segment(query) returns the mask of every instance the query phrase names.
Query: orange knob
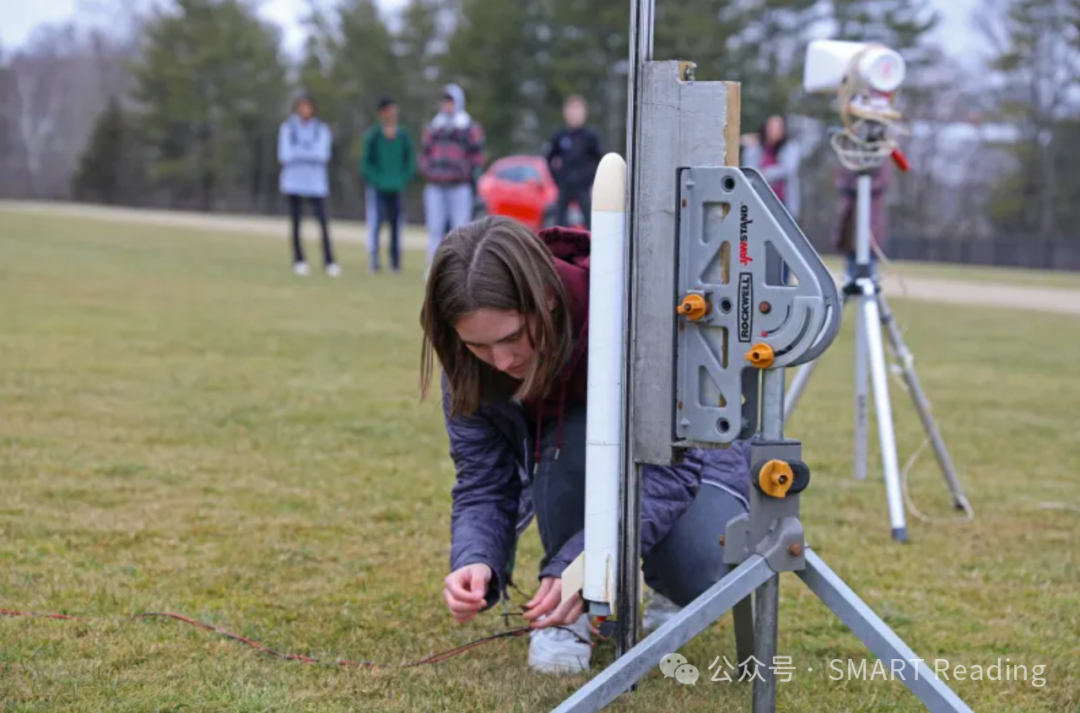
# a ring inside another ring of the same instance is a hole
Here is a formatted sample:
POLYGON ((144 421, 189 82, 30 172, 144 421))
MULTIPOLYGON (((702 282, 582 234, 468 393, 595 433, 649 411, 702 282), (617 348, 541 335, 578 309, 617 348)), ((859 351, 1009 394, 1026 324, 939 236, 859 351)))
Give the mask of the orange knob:
POLYGON ((759 369, 767 369, 774 363, 774 352, 768 344, 762 343, 753 346, 747 354, 745 358, 755 367, 759 369))
POLYGON ((696 294, 690 294, 685 297, 677 309, 677 313, 686 317, 693 322, 705 317, 709 310, 709 303, 705 300, 703 296, 696 294))
POLYGON ((759 484, 763 492, 771 497, 784 498, 794 482, 794 472, 788 463, 778 460, 770 460, 764 465, 759 473, 759 484))

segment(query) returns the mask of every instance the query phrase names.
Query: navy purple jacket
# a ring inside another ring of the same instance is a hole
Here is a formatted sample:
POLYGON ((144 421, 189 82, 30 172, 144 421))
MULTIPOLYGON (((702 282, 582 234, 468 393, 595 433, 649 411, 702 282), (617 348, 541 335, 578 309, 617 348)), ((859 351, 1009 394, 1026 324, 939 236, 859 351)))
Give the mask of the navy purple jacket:
MULTIPOLYGON (((543 419, 555 417, 561 422, 565 403, 584 403, 587 372, 589 233, 555 227, 539 233, 555 257, 556 267, 569 294, 571 319, 576 336, 571 358, 550 395, 539 403, 520 404, 509 398, 486 402, 472 415, 450 417, 447 381, 443 379, 443 403, 451 455, 456 467, 456 482, 452 490, 451 544, 450 571, 481 562, 489 566, 494 574, 486 596, 488 607, 495 604, 506 587, 509 559, 519 532, 518 525, 531 516, 530 500, 525 491, 535 463, 538 434, 543 419), (530 432, 528 414, 532 416, 536 432, 530 432)), ((642 473, 641 546, 644 557, 662 540, 693 501, 703 479, 716 482, 748 499, 749 483, 749 446, 739 441, 727 450, 689 450, 682 464, 667 467, 645 466, 642 473)), ((540 573, 540 577, 557 576, 584 550, 584 530, 567 542, 540 573)))

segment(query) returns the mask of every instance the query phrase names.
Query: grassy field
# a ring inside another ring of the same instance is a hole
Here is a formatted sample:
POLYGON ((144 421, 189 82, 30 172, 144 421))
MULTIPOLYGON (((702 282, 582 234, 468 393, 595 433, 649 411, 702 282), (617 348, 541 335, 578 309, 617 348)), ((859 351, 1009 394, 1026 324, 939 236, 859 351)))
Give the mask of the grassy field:
MULTIPOLYGON (((899 261, 889 263, 885 268, 889 273, 903 277, 985 283, 1070 290, 1080 290, 1080 272, 1054 271, 956 264, 899 261)), ((834 256, 829 256, 827 262, 830 268, 837 272, 842 272, 845 268, 842 260, 834 256)))
MULTIPOLYGON (((0 200, 0 213, 39 215, 61 215, 97 223, 104 221, 161 225, 183 225, 196 229, 223 232, 253 233, 276 237, 283 235, 286 229, 281 218, 258 215, 183 212, 125 208, 79 203, 65 203, 0 200)), ((890 262, 886 269, 892 274, 905 277, 1074 290, 1080 290, 1080 272, 1054 271, 955 264, 916 262, 890 262)), ((350 220, 334 219, 332 229, 336 240, 366 241, 367 229, 364 223, 350 220)), ((419 248, 426 245, 426 232, 423 225, 413 223, 406 226, 403 239, 412 246, 419 248)), ((844 270, 844 263, 837 255, 827 255, 826 262, 836 273, 844 270)))
MULTIPOLYGON (((400 276, 362 274, 362 247, 342 244, 343 279, 291 276, 284 243, 253 237, 0 213, 0 608, 104 616, 104 623, 0 618, 0 712, 63 711, 547 711, 587 679, 550 679, 527 672, 525 639, 499 641, 438 666, 404 670, 342 669, 275 660, 213 635, 169 621, 123 621, 135 612, 173 610, 223 626, 283 651, 393 663, 412 660, 505 628, 493 613, 457 628, 445 610, 440 591, 447 561, 451 466, 438 409, 417 400, 419 255, 408 254, 408 272, 400 276)), ((808 539, 823 557, 922 657, 984 668, 1000 660, 1027 666, 1027 681, 951 681, 975 712, 1080 712, 1080 489, 1076 407, 1080 374, 1080 324, 1074 319, 1021 312, 991 312, 897 301, 895 306, 978 518, 973 524, 911 522, 912 544, 891 543, 881 478, 858 484, 851 478, 850 331, 846 332, 819 369, 789 431, 803 440, 816 479, 803 500, 808 539), (1039 664, 1045 685, 1033 685, 1039 664)), ((779 649, 799 667, 791 682, 779 685, 780 711, 919 711, 921 707, 899 682, 829 680, 829 660, 873 658, 792 576, 783 580, 779 649)), ((749 685, 709 681, 715 657, 735 658, 730 617, 681 651, 703 674, 696 687, 682 686, 656 672, 611 711, 748 712, 749 685)), ((948 519, 948 496, 930 457, 926 455, 911 475, 911 495, 923 510, 948 519)), ((894 388, 901 458, 919 444, 918 422, 898 386, 894 388)), ((541 551, 534 529, 524 543, 519 579, 531 583, 541 551)), ((610 648, 599 648, 593 671, 613 659, 610 648)))

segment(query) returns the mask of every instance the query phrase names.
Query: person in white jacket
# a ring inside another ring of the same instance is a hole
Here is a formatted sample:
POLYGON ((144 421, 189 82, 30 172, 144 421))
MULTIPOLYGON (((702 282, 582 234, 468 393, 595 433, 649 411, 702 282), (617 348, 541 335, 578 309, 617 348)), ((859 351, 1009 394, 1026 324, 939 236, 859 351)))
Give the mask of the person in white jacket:
POLYGON ((293 269, 297 275, 307 275, 311 271, 304 256, 300 235, 300 226, 303 200, 310 202, 321 228, 325 273, 336 278, 341 271, 334 258, 328 227, 326 200, 329 192, 328 181, 328 165, 331 157, 332 135, 328 126, 317 117, 315 103, 311 97, 304 95, 296 101, 293 114, 280 127, 278 141, 278 160, 281 165, 280 180, 280 191, 288 198, 292 225, 293 269))

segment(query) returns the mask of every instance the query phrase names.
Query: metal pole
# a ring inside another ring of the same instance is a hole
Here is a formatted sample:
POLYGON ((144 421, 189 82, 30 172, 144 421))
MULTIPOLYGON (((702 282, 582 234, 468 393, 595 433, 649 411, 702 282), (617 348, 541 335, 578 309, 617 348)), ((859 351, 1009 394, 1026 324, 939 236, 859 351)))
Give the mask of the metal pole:
POLYGON ((783 418, 785 393, 784 394, 785 378, 785 370, 781 368, 773 368, 762 371, 762 397, 760 434, 765 441, 782 441, 784 422, 783 418))
POLYGON ((859 295, 859 307, 855 312, 854 379, 854 412, 855 416, 853 457, 854 475, 856 480, 866 480, 868 464, 868 432, 869 388, 868 354, 864 308, 865 296, 859 295))
MULTIPOLYGON (((858 175, 857 181, 856 220, 856 264, 861 267, 866 267, 869 271, 871 255, 871 211, 872 189, 872 176, 868 172, 863 172, 858 175)), ((866 274, 856 274, 856 278, 870 275, 866 274)))
POLYGON ((902 542, 907 541, 907 532, 895 438, 881 330, 876 297, 871 293, 861 306, 866 332, 873 386, 888 506, 893 538, 902 542))
POLYGON ((771 666, 775 660, 777 649, 779 592, 780 579, 778 574, 774 574, 767 582, 758 589, 754 598, 755 622, 754 656, 756 669, 748 672, 753 678, 754 684, 752 700, 752 713, 776 713, 776 679, 771 666))
MULTIPOLYGON (((754 683, 752 709, 754 713, 776 713, 776 678, 771 666, 776 658, 778 633, 779 574, 775 574, 756 591, 754 598, 754 652, 756 675, 753 679, 754 683)), ((762 398, 760 434, 765 441, 780 441, 783 437, 783 427, 785 372, 783 368, 765 369, 762 374, 762 398)))
POLYGON ((623 370, 624 397, 623 422, 623 446, 620 461, 623 486, 620 491, 620 539, 618 573, 616 654, 619 658, 637 644, 640 601, 640 514, 641 466, 635 462, 633 433, 634 411, 633 361, 636 353, 635 339, 637 323, 633 300, 637 279, 635 269, 639 227, 635 219, 637 208, 636 196, 640 173, 645 168, 636 160, 640 153, 640 138, 639 123, 643 64, 653 57, 653 24, 655 0, 633 0, 630 22, 627 133, 626 145, 627 163, 627 189, 626 212, 627 240, 624 292, 624 322, 627 326, 623 370))
POLYGON ((867 332, 864 314, 864 303, 873 296, 866 292, 873 286, 868 284, 870 277, 870 218, 872 179, 868 173, 861 173, 857 180, 856 213, 856 281, 862 291, 859 297, 859 307, 856 311, 854 389, 855 424, 854 433, 854 475, 857 480, 863 480, 867 478, 868 448, 868 420, 869 398, 867 332))
POLYGON ((903 341, 901 332, 883 295, 878 293, 877 298, 881 321, 885 327, 894 351, 902 369, 902 374, 917 412, 935 453, 938 462, 954 500, 955 509, 968 511, 970 507, 942 436, 932 415, 930 405, 913 366, 913 357, 903 341))
POLYGON ((789 390, 786 398, 784 418, 786 423, 790 418, 819 360, 814 360, 803 365, 797 369, 795 377, 789 390))

